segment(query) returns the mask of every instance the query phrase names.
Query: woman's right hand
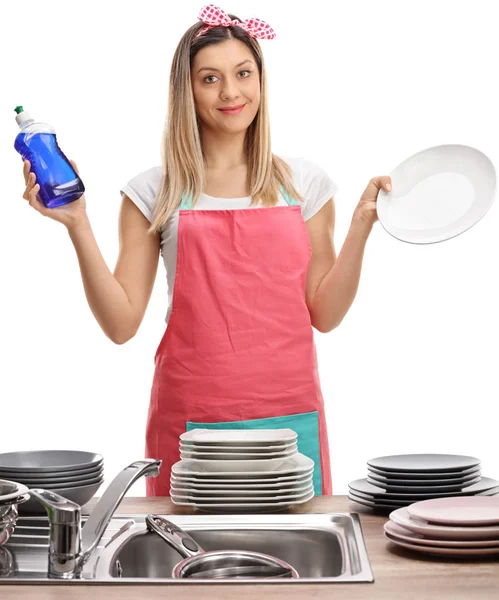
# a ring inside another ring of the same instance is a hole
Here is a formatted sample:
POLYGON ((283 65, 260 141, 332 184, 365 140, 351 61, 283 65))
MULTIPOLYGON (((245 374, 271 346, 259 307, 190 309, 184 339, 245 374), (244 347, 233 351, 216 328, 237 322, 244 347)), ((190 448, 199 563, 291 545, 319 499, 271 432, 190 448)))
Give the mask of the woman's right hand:
MULTIPOLYGON (((47 208, 42 202, 37 195, 40 188, 39 184, 36 184, 36 175, 30 171, 30 161, 23 159, 24 164, 23 171, 26 187, 23 197, 30 205, 41 214, 61 223, 66 226, 69 230, 83 224, 88 223, 88 217, 86 211, 86 203, 84 194, 74 201, 62 206, 53 208, 47 208)), ((78 175, 80 174, 75 162, 71 159, 70 162, 78 175)))

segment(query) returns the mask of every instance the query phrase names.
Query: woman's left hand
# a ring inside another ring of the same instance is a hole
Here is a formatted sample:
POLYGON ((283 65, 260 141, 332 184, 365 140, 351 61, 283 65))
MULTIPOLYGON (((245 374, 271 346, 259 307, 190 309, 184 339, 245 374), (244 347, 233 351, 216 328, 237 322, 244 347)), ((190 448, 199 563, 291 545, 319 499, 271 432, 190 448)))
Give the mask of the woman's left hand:
POLYGON ((391 191, 391 176, 379 176, 371 179, 363 194, 362 195, 354 213, 353 219, 372 226, 378 219, 377 212, 377 199, 380 188, 387 192, 391 191))

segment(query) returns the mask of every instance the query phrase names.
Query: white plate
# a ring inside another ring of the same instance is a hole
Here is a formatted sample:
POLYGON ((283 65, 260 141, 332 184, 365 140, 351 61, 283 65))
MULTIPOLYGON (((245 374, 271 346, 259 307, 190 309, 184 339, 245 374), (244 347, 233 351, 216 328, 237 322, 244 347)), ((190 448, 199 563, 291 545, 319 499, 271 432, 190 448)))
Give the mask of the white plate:
POLYGON ((184 488, 170 487, 170 494, 176 498, 187 499, 192 499, 201 502, 221 502, 225 503, 244 502, 270 502, 299 499, 303 496, 309 494, 313 489, 313 484, 311 481, 307 486, 300 489, 293 488, 289 490, 276 490, 264 493, 258 490, 251 492, 246 490, 234 491, 225 491, 220 496, 220 490, 211 492, 206 491, 201 493, 194 490, 187 490, 184 488))
POLYGON ((217 502, 210 503, 188 502, 176 500, 172 495, 172 501, 174 504, 191 506, 207 510, 210 509, 220 508, 224 509, 241 508, 255 509, 260 508, 281 508, 303 503, 314 497, 314 492, 313 489, 310 493, 299 500, 280 502, 246 503, 215 503, 217 502))
POLYGON ((194 429, 179 436, 182 441, 191 441, 199 443, 214 443, 226 445, 234 444, 255 445, 259 445, 271 443, 276 443, 293 442, 297 440, 298 434, 290 429, 277 429, 259 430, 253 429, 249 430, 239 429, 225 429, 221 430, 199 429, 194 429))
POLYGON ((282 486, 271 488, 260 488, 256 489, 238 488, 199 488, 196 486, 178 483, 174 481, 170 481, 170 490, 179 495, 220 495, 258 495, 267 496, 272 494, 277 495, 291 493, 301 493, 308 490, 313 482, 311 477, 298 484, 280 485, 282 486))
POLYGON ((429 148, 415 154, 404 161, 390 174, 392 181, 392 192, 379 191, 377 202, 377 212, 379 220, 386 231, 399 240, 415 244, 427 244, 439 242, 452 238, 471 228, 486 214, 493 202, 496 191, 496 171, 490 159, 477 149, 464 145, 448 144, 429 148))
POLYGON ((292 441, 287 443, 256 445, 249 445, 207 444, 199 444, 195 442, 186 442, 180 441, 180 450, 201 452, 205 451, 210 452, 237 452, 244 453, 249 452, 253 453, 274 452, 285 451, 291 449, 297 449, 297 441, 292 441))
POLYGON ((180 453, 181 458, 189 459, 210 460, 263 460, 273 458, 283 458, 297 454, 297 448, 289 450, 276 452, 257 453, 235 452, 231 453, 227 452, 209 452, 207 453, 203 452, 187 451, 181 450, 180 453))
POLYGON ((271 483, 279 481, 285 478, 294 479, 300 479, 312 473, 315 467, 311 466, 301 473, 292 473, 281 476, 280 472, 275 473, 271 472, 258 474, 248 473, 233 474, 229 473, 220 473, 213 476, 207 475, 203 473, 196 476, 179 474, 173 474, 174 477, 178 477, 180 479, 189 480, 203 481, 206 483, 217 482, 217 481, 228 484, 243 482, 247 482, 252 484, 258 482, 267 483, 271 483))
POLYGON ((239 479, 235 478, 217 479, 210 479, 208 478, 202 479, 194 477, 184 477, 171 474, 171 481, 179 485, 186 484, 194 485, 201 488, 205 487, 225 489, 230 488, 259 488, 263 489, 286 485, 299 484, 313 477, 313 467, 306 472, 297 476, 289 476, 260 479, 256 478, 239 479))
POLYGON ((207 498, 190 495, 182 495, 173 493, 170 491, 172 500, 187 501, 192 501, 198 504, 205 505, 210 505, 214 503, 223 505, 242 504, 275 504, 279 502, 294 502, 295 500, 299 500, 313 492, 313 485, 311 484, 309 488, 300 493, 291 494, 282 494, 278 496, 273 496, 269 497, 263 496, 253 496, 229 498, 225 496, 215 496, 207 498))
POLYGON ((176 475, 204 475, 223 476, 229 474, 236 475, 242 477, 248 474, 254 475, 283 474, 293 474, 297 475, 309 470, 314 464, 314 461, 300 452, 291 457, 279 459, 257 460, 234 460, 230 461, 218 460, 206 460, 200 461, 195 459, 189 460, 180 460, 172 466, 172 472, 176 475))

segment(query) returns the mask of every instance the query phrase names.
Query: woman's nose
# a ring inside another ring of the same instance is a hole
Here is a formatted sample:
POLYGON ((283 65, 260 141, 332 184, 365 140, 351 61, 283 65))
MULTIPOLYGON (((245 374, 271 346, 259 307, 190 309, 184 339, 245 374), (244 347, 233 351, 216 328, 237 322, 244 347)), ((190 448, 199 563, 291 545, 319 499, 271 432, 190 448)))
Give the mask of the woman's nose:
POLYGON ((236 82, 232 81, 226 80, 222 86, 221 94, 223 98, 235 98, 239 97, 238 87, 236 82))

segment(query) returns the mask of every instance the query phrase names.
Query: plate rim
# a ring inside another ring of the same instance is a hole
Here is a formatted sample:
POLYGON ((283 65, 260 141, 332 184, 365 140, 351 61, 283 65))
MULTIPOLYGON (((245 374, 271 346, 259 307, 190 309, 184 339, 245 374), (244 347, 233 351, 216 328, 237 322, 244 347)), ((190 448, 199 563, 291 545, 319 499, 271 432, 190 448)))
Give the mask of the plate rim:
MULTIPOLYGON (((396 176, 397 170, 402 170, 408 166, 413 161, 417 161, 422 155, 437 150, 441 150, 446 151, 457 148, 470 150, 477 155, 480 155, 484 164, 488 163, 494 182, 494 187, 490 198, 482 210, 480 216, 475 220, 463 228, 455 229, 450 234, 433 234, 433 236, 423 240, 417 240, 404 237, 399 233, 398 236, 390 225, 387 217, 389 193, 381 189, 379 191, 376 207, 377 216, 380 223, 384 230, 397 240, 417 245, 429 244, 443 242, 458 236, 469 230, 481 220, 489 211, 496 197, 498 185, 497 178, 497 172, 494 164, 487 154, 475 147, 464 144, 441 144, 425 148, 413 154, 402 161, 391 171, 390 177, 396 176)), ((439 231, 448 229, 453 224, 452 220, 449 224, 443 227, 436 228, 439 231)), ((418 231, 428 232, 434 230, 435 228, 426 228, 418 231)), ((469 212, 469 208, 459 219, 459 221, 469 212)))

